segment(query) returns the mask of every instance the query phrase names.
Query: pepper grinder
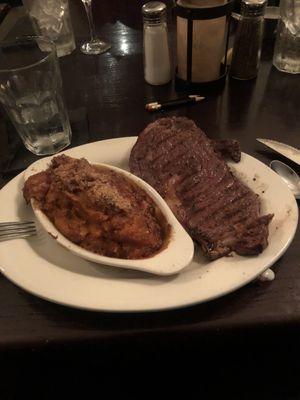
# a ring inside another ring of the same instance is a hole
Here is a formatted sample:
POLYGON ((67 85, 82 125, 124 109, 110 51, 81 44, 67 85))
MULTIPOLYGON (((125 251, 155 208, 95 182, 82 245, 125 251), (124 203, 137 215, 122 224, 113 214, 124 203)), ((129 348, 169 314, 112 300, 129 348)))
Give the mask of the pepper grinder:
POLYGON ((255 78, 257 75, 259 67, 264 27, 264 16, 267 0, 243 0, 241 4, 241 15, 240 15, 234 44, 231 64, 229 73, 232 78, 243 80, 247 80, 255 78))
POLYGON ((143 5, 142 10, 144 25, 143 33, 144 47, 144 75, 146 82, 152 85, 160 85, 168 83, 171 79, 171 70, 170 53, 168 41, 168 33, 166 19, 166 6, 163 2, 153 1, 143 5))

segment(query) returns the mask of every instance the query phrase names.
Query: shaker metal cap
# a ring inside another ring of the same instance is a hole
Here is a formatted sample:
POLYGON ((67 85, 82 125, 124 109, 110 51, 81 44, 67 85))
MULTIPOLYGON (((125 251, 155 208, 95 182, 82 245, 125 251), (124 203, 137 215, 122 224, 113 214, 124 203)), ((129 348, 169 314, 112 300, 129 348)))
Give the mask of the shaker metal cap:
POLYGON ((247 17, 256 17, 264 15, 267 2, 267 0, 243 0, 241 4, 241 15, 247 17))
POLYGON ((152 1, 147 3, 142 6, 142 13, 145 21, 157 23, 162 21, 165 17, 166 11, 166 4, 162 2, 156 1, 152 1))

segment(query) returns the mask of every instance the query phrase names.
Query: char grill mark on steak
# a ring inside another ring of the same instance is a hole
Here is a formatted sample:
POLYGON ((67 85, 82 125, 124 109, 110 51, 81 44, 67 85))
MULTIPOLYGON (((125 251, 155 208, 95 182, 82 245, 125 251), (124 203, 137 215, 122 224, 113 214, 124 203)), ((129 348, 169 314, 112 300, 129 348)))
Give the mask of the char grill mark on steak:
POLYGON ((193 212, 195 219, 199 215, 202 220, 211 216, 212 219, 215 219, 218 214, 226 215, 226 209, 230 209, 234 212, 237 208, 237 202, 239 208, 243 203, 244 198, 248 198, 249 193, 244 189, 246 188, 241 188, 241 190, 233 191, 227 194, 220 191, 219 196, 216 200, 213 195, 201 202, 203 203, 198 204, 196 209, 193 212), (224 201, 227 203, 224 206, 224 201))
POLYGON ((230 139, 219 141, 210 140, 190 119, 173 117, 160 119, 146 127, 139 137, 131 152, 130 159, 130 167, 131 171, 145 180, 157 190, 164 198, 178 219, 191 235, 201 246, 206 256, 210 259, 215 259, 228 254, 233 251, 243 255, 260 253, 267 246, 268 228, 272 215, 260 216, 260 202, 259 197, 236 177, 232 173, 223 159, 223 155, 229 156, 236 161, 240 160, 240 151, 238 142, 230 139))
POLYGON ((224 176, 219 179, 206 178, 202 176, 200 181, 193 187, 191 187, 183 191, 181 191, 179 196, 182 200, 182 202, 188 206, 192 204, 194 208, 199 203, 199 207, 203 201, 207 204, 210 197, 214 196, 212 189, 212 185, 216 187, 216 184, 222 185, 222 183, 226 177, 224 176), (201 180, 203 181, 203 185, 201 184, 201 180), (206 179, 206 182, 203 180, 206 179))

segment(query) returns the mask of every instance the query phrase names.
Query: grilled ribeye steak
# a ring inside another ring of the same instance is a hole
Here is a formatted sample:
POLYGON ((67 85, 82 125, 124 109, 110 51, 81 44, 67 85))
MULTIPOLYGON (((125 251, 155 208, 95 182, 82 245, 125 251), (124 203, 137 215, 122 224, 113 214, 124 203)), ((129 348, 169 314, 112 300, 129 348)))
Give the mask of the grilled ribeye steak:
POLYGON ((130 159, 130 171, 145 180, 158 191, 168 204, 178 219, 189 233, 201 246, 205 255, 211 260, 227 255, 233 251, 242 255, 252 255, 260 253, 267 246, 268 230, 268 225, 273 215, 260 216, 260 199, 255 193, 237 178, 233 174, 223 158, 222 154, 227 153, 238 162, 240 155, 240 150, 236 141, 224 141, 220 144, 209 139, 202 130, 197 127, 194 122, 186 118, 175 117, 160 119, 148 125, 140 135, 131 152, 130 159))

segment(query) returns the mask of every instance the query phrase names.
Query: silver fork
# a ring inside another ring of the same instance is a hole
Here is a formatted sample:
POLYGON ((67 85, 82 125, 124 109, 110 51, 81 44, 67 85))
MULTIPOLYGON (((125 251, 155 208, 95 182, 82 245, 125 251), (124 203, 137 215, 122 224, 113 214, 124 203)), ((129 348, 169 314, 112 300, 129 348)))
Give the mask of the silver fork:
POLYGON ((36 232, 36 227, 34 221, 19 221, 15 222, 4 222, 0 223, 0 241, 2 241, 19 238, 24 238, 36 235, 37 231, 36 232))

